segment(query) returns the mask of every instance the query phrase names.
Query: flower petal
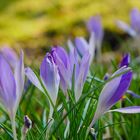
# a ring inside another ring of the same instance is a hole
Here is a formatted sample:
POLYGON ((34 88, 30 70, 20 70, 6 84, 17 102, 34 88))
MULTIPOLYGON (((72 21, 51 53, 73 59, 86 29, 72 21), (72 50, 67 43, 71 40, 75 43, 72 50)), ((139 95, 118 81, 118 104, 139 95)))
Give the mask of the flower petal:
POLYGON ((109 112, 117 112, 131 114, 140 113, 140 106, 129 106, 131 107, 126 107, 112 110, 107 111, 109 112))
POLYGON ((95 48, 96 50, 95 46, 96 42, 95 44, 95 37, 94 33, 91 33, 89 41, 89 46, 90 60, 90 65, 93 60, 95 55, 95 48))
POLYGON ((59 72, 60 78, 60 83, 61 89, 62 89, 64 93, 66 93, 68 88, 70 89, 71 87, 71 66, 69 57, 66 51, 61 47, 55 47, 57 48, 53 48, 51 53, 53 57, 55 63, 57 64, 59 72))
MULTIPOLYGON (((52 49, 52 53, 55 52, 56 52, 56 53, 62 61, 66 68, 70 67, 69 66, 69 61, 67 53, 64 48, 60 47, 55 47, 52 49)), ((53 60, 56 61, 56 59, 53 60)))
POLYGON ((140 13, 138 9, 136 8, 132 9, 132 10, 130 14, 130 19, 131 17, 130 21, 131 19, 131 26, 136 32, 140 33, 140 13))
POLYGON ((69 41, 68 39, 67 45, 68 43, 69 52, 73 52, 75 47, 70 39, 69 41))
POLYGON ((82 37, 78 37, 75 39, 75 43, 78 53, 80 53, 81 58, 85 53, 88 49, 89 51, 89 46, 86 40, 82 37))
MULTIPOLYGON (((83 89, 83 87, 88 73, 89 67, 90 56, 89 52, 86 52, 81 61, 79 70, 78 71, 80 72, 77 72, 77 70, 74 71, 78 74, 75 74, 75 96, 77 102, 80 97, 83 89)), ((76 66, 74 67, 76 68, 76 66)))
POLYGON ((127 93, 131 95, 132 97, 136 98, 140 98, 140 95, 137 94, 130 90, 127 90, 127 93))
POLYGON ((12 48, 5 46, 6 47, 2 47, 0 51, 3 56, 4 56, 7 61, 12 67, 13 68, 15 68, 16 62, 18 61, 18 57, 14 50, 12 48))
POLYGON ((23 63, 24 59, 24 56, 23 51, 21 51, 20 56, 20 58, 17 62, 15 68, 14 77, 15 75, 16 89, 16 93, 17 97, 16 104, 16 109, 20 101, 24 87, 25 74, 24 69, 24 61, 23 63))
POLYGON ((44 93, 44 91, 39 80, 35 74, 32 70, 32 69, 28 67, 26 68, 25 69, 25 73, 29 80, 40 90, 44 93))
POLYGON ((40 72, 41 78, 51 98, 54 104, 56 103, 57 95, 58 95, 59 85, 60 79, 57 66, 56 65, 54 62, 53 57, 52 58, 51 54, 47 53, 45 57, 42 62, 40 69, 40 72))
POLYGON ((9 65, 5 59, 4 59, 2 55, 0 55, 0 98, 2 99, 0 99, 8 111, 9 111, 13 110, 16 100, 16 86, 14 76, 12 71, 9 65))
POLYGON ((104 32, 103 34, 103 30, 101 21, 101 17, 99 16, 94 16, 90 18, 87 24, 87 29, 88 27, 89 32, 94 32, 95 36, 95 38, 97 41, 98 42, 102 42, 104 32))
POLYGON ((128 66, 130 63, 130 54, 125 54, 123 57, 123 58, 120 63, 119 66, 119 67, 128 66))
POLYGON ((117 20, 116 23, 119 28, 130 35, 130 36, 135 37, 137 35, 136 31, 127 24, 124 22, 120 20, 117 20))

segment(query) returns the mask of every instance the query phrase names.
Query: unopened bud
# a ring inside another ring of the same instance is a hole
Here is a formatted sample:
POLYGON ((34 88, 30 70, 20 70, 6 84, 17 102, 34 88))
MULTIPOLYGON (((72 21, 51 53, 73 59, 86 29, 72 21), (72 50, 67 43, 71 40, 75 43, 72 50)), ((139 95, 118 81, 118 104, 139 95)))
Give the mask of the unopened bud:
POLYGON ((26 135, 28 131, 28 130, 32 128, 32 122, 28 116, 26 114, 24 117, 24 124, 22 128, 22 136, 21 140, 25 140, 26 139, 26 135))
POLYGON ((32 122, 28 116, 26 115, 24 118, 24 125, 27 129, 31 129, 32 125, 32 122))

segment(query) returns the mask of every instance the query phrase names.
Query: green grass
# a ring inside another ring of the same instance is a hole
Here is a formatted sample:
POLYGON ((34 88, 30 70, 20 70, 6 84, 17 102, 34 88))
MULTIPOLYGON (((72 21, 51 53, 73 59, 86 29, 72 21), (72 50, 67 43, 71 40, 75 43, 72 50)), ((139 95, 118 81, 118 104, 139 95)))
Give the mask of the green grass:
MULTIPOLYGON (((104 85, 103 80, 102 80, 106 72, 113 73, 117 68, 120 60, 116 59, 111 61, 107 64, 99 63, 94 62, 91 67, 91 71, 92 79, 90 83, 88 79, 86 82, 83 90, 83 94, 81 98, 77 103, 73 102, 72 95, 74 94, 73 91, 69 91, 69 101, 66 101, 66 98, 60 89, 57 101, 57 106, 64 104, 61 108, 54 113, 54 122, 48 134, 54 140, 58 140, 58 139, 62 140, 66 139, 67 140, 85 140, 86 133, 86 129, 87 129, 90 123, 93 118, 96 107, 97 101, 101 91, 104 85), (66 138, 64 138, 64 133, 66 126, 67 118, 69 118, 70 124, 70 131, 66 138), (89 105, 87 109, 87 114, 83 115, 87 102, 89 102, 89 105), (65 115, 62 115, 65 109, 65 115)), ((28 133, 26 139, 29 140, 46 140, 46 133, 48 130, 48 117, 49 107, 47 101, 48 98, 32 85, 30 85, 28 89, 24 94, 22 99, 16 116, 17 130, 19 140, 21 136, 21 131, 23 124, 23 117, 27 114, 33 122, 33 127, 28 133)), ((108 113, 102 117, 94 126, 96 132, 97 140, 101 140, 108 131, 112 139, 116 140, 120 139, 131 140, 138 139, 140 135, 138 131, 140 127, 140 114, 130 115, 125 115, 118 113, 108 113)), ((12 140, 12 133, 11 128, 10 121, 5 111, 1 109, 0 112, 0 139, 2 140, 6 139, 7 140, 12 140)), ((139 84, 140 80, 139 63, 134 55, 134 51, 130 51, 132 58, 130 66, 132 67, 134 75, 130 88, 133 91, 138 94, 140 94, 139 92, 140 88, 139 84)), ((128 95, 127 94, 127 98, 122 101, 123 106, 139 105, 140 103, 139 99, 135 99, 128 95)), ((93 140, 92 134, 88 134, 87 140, 93 140)), ((112 108, 119 108, 121 104, 119 102, 112 108)), ((32 66, 33 69, 38 69, 38 65, 37 67, 32 66)))

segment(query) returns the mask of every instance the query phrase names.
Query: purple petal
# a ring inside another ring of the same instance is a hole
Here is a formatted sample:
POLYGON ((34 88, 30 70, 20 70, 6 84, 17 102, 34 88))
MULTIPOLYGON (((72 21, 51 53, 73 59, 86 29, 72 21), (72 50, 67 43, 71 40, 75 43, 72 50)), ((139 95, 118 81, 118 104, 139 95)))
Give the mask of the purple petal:
POLYGON ((130 63, 130 54, 125 54, 123 57, 123 58, 120 63, 119 66, 120 67, 127 66, 127 68, 130 63))
POLYGON ((131 68, 126 66, 122 66, 124 67, 119 68, 117 71, 112 74, 111 78, 115 77, 116 76, 121 75, 125 73, 126 73, 131 70, 131 68))
POLYGON ((25 73, 28 78, 37 88, 43 92, 44 92, 44 91, 39 80, 35 74, 32 70, 32 69, 28 67, 26 68, 25 69, 25 73))
POLYGON ((42 62, 40 69, 40 72, 41 78, 51 98, 55 105, 57 97, 58 93, 60 79, 57 66, 56 65, 54 62, 53 57, 52 58, 51 54, 47 53, 45 57, 42 62))
MULTIPOLYGON (((111 106, 115 104, 116 102, 120 100, 127 90, 129 88, 131 80, 132 80, 132 72, 128 72, 128 73, 122 75, 121 78, 120 82, 116 90, 113 94, 112 97, 110 95, 111 99, 110 97, 109 100, 107 102, 107 106, 111 106)), ((115 82, 114 83, 115 85, 115 82)))
POLYGON ((12 67, 13 68, 15 68, 16 62, 18 61, 18 57, 14 50, 11 48, 6 46, 2 48, 1 49, 0 51, 1 53, 5 58, 7 61, 12 67))
POLYGON ((72 77, 71 72, 71 68, 70 59, 66 51, 61 47, 56 47, 58 48, 53 48, 51 53, 52 53, 53 58, 58 67, 60 78, 60 83, 61 89, 64 91, 62 92, 66 92, 68 88, 71 88, 71 75, 72 77))
POLYGON ((131 114, 140 113, 140 106, 132 106, 128 107, 122 108, 111 110, 108 112, 117 112, 131 114))
POLYGON ((127 93, 131 95, 132 97, 136 98, 140 98, 140 95, 137 94, 130 90, 127 90, 127 93))
MULTIPOLYGON (((75 49, 73 53, 73 60, 70 60, 73 62, 70 62, 74 64, 71 66, 73 68, 72 71, 73 69, 75 72, 74 74, 75 78, 75 82, 79 74, 80 70, 80 65, 79 61, 82 59, 78 57, 78 53, 76 49, 75 49), (75 67, 75 71, 74 69, 74 65, 75 67)), ((83 58, 83 57, 82 56, 82 58, 83 58)), ((73 74, 73 73, 72 72, 72 74, 73 74)))
POLYGON ((79 60, 80 59, 77 51, 75 47, 73 50, 69 52, 69 53, 70 67, 71 71, 70 75, 72 76, 73 75, 74 65, 76 66, 74 67, 78 67, 75 69, 79 70, 78 66, 79 67, 78 59, 79 60))
POLYGON ((130 35, 130 36, 135 37, 137 34, 135 30, 127 24, 124 22, 120 20, 116 21, 117 26, 122 30, 130 35))
MULTIPOLYGON (((93 123, 94 122, 102 115, 110 109, 115 103, 119 101, 128 89, 129 88, 132 77, 132 73, 130 69, 129 71, 124 74, 120 75, 121 76, 116 77, 110 81, 106 83, 99 97, 98 103, 96 111, 94 118, 94 119, 93 123)), ((112 75, 114 75, 118 74, 118 71, 122 71, 122 68, 119 69, 121 70, 119 70, 112 75)))
POLYGON ((14 73, 16 85, 16 93, 17 97, 16 104, 16 108, 17 108, 21 98, 24 87, 25 74, 24 71, 24 56, 23 51, 21 51, 20 56, 20 58, 17 62, 15 68, 15 73, 14 73))
POLYGON ((89 32, 94 32, 96 40, 100 42, 102 42, 103 36, 103 30, 100 16, 94 16, 90 18, 87 24, 87 29, 88 27, 89 32))
POLYGON ((77 102, 80 97, 82 93, 83 88, 88 72, 89 68, 90 54, 87 52, 86 52, 82 59, 80 64, 79 73, 75 74, 75 97, 77 102))
POLYGON ((95 37, 94 33, 91 33, 89 41, 89 46, 90 60, 90 65, 93 60, 95 55, 95 48, 96 50, 95 45, 96 45, 95 41, 95 37))
POLYGON ((68 43, 69 52, 73 52, 75 47, 70 39, 69 41, 68 39, 67 45, 68 43))
POLYGON ((83 56, 88 49, 89 51, 89 46, 86 40, 82 37, 78 37, 75 39, 75 43, 77 50, 80 54, 80 56, 83 56))
POLYGON ((132 10, 130 14, 131 22, 131 26, 136 32, 140 33, 140 13, 138 9, 136 8, 132 9, 132 10))
POLYGON ((9 65, 5 59, 4 59, 2 55, 0 55, 0 99, 8 111, 12 111, 14 107, 16 100, 16 86, 14 76, 12 71, 9 65))
MULTIPOLYGON (((61 47, 56 47, 52 49, 52 52, 55 51, 56 54, 57 54, 67 69, 69 67, 69 62, 68 63, 69 59, 68 59, 68 56, 67 53, 64 48, 61 47)), ((53 60, 56 61, 55 59, 53 60)), ((54 57, 55 58, 55 57, 54 57)))

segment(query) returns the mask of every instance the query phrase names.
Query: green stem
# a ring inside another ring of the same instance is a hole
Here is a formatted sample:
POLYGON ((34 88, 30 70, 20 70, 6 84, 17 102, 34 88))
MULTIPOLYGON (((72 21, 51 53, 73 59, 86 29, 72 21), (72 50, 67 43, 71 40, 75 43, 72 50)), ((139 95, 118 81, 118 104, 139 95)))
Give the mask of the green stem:
POLYGON ((13 139, 16 140, 17 140, 17 136, 16 129, 15 117, 11 117, 11 122, 13 134, 13 139))

